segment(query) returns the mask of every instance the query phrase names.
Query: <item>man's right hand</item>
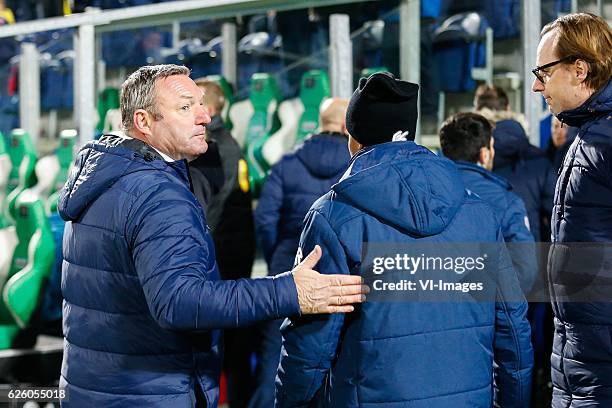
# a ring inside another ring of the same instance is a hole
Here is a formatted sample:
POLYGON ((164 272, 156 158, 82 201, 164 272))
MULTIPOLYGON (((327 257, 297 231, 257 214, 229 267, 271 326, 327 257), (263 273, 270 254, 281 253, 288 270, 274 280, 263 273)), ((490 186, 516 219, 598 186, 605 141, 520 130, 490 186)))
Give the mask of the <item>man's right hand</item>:
POLYGON ((317 244, 313 250, 292 272, 297 289, 301 314, 340 313, 352 312, 354 308, 351 304, 365 302, 365 294, 369 293, 369 288, 363 284, 363 280, 360 276, 350 275, 328 275, 319 273, 313 269, 321 257, 323 251, 317 244))

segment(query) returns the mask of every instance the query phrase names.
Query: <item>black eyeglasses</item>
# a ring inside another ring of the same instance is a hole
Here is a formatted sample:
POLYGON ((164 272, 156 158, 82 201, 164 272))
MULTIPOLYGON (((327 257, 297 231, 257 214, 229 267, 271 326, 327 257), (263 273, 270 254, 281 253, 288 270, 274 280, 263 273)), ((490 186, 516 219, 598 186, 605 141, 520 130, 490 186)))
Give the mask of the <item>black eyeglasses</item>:
POLYGON ((576 60, 580 58, 580 57, 572 55, 543 65, 542 66, 538 66, 532 70, 532 72, 537 79, 542 83, 544 84, 545 83, 545 79, 539 71, 541 71, 552 67, 558 64, 566 62, 572 60, 576 60))

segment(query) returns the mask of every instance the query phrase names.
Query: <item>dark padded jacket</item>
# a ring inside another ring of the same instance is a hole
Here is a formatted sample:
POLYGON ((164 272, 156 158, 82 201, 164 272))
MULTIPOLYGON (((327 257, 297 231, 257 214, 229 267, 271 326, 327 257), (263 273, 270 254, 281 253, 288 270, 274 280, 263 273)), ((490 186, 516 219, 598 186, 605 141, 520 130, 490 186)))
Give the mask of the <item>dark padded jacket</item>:
POLYGON ((257 280, 219 281, 214 248, 201 208, 191 190, 185 161, 166 162, 152 149, 138 140, 126 140, 117 136, 106 136, 98 141, 86 144, 79 152, 67 183, 60 195, 59 211, 66 224, 63 249, 62 292, 64 298, 63 323, 65 346, 60 382, 70 396, 62 405, 68 407, 193 407, 197 385, 202 391, 206 406, 213 407, 217 405, 221 354, 219 329, 250 324, 260 320, 300 313, 295 285, 291 274, 257 280))
POLYGON ((555 319, 555 335, 551 360, 553 387, 553 407, 607 407, 612 406, 612 153, 612 82, 608 84, 578 108, 559 113, 558 119, 580 129, 565 157, 556 186, 552 223, 553 246, 549 258, 549 270, 550 288, 555 319))
POLYGON ((324 132, 310 137, 292 153, 286 155, 272 168, 261 195, 255 214, 256 232, 268 264, 269 274, 273 275, 290 269, 293 264, 305 215, 312 204, 321 196, 327 192, 332 185, 337 182, 346 168, 350 157, 347 145, 347 137, 341 134, 324 132))
POLYGON ((390 142, 365 148, 354 157, 341 181, 315 203, 308 213, 300 243, 300 252, 305 255, 316 244, 322 245, 323 255, 318 264, 320 270, 348 274, 363 274, 362 266, 369 265, 362 255, 367 243, 394 243, 406 245, 432 244, 438 246, 451 242, 490 242, 505 254, 494 267, 504 282, 487 302, 415 301, 367 301, 352 313, 286 320, 282 327, 283 345, 276 386, 276 406, 281 407, 305 407, 316 401, 326 407, 409 407, 421 408, 474 407, 490 408, 495 400, 503 407, 525 407, 529 405, 531 370, 533 361, 526 301, 516 298, 506 303, 506 290, 518 289, 518 280, 507 255, 499 226, 491 208, 480 198, 466 190, 454 163, 412 142, 390 142), (494 397, 494 377, 498 392, 494 397))
POLYGON ((479 196, 491 206, 501 226, 504 239, 508 246, 514 268, 517 273, 524 293, 528 294, 537 278, 537 262, 533 236, 528 228, 529 224, 525 207, 523 202, 517 195, 512 192, 512 186, 505 180, 491 172, 475 164, 464 162, 457 162, 465 187, 479 196))

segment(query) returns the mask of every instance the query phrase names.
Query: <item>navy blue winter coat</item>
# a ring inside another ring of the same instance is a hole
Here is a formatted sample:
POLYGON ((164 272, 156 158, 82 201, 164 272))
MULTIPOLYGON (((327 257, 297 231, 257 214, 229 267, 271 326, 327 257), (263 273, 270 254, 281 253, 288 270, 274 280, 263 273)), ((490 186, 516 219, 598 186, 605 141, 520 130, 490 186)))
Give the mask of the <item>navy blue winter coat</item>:
POLYGON ((548 237, 541 237, 540 228, 543 214, 548 221, 552 206, 556 175, 544 151, 530 144, 522 125, 517 120, 507 119, 498 121, 494 130, 495 146, 494 172, 509 181, 514 189, 514 193, 522 199, 525 205, 529 219, 530 229, 536 242, 548 241, 548 237))
POLYGON ((250 324, 258 320, 299 313, 295 284, 290 274, 258 280, 219 281, 213 244, 200 206, 190 190, 186 161, 165 162, 149 147, 137 140, 126 141, 118 136, 106 136, 99 141, 88 143, 79 153, 68 181, 60 196, 59 209, 61 216, 67 221, 63 248, 62 291, 64 298, 63 323, 65 345, 60 384, 68 389, 69 397, 62 405, 80 407, 193 407, 195 400, 195 388, 198 384, 204 395, 206 407, 217 406, 221 355, 219 328, 250 324))
POLYGON ((332 184, 336 183, 346 169, 350 158, 346 136, 339 133, 324 132, 310 137, 292 153, 286 155, 272 167, 270 174, 263 189, 255 215, 256 232, 268 264, 269 275, 273 275, 291 269, 296 253, 305 215, 312 204, 329 190, 332 184))
POLYGON ((500 366, 496 371, 497 401, 504 407, 526 407, 529 401, 532 358, 529 323, 526 318, 527 305, 525 301, 504 302, 505 290, 511 287, 518 289, 518 280, 505 250, 499 226, 491 208, 477 196, 466 191, 455 164, 412 142, 390 142, 363 149, 353 158, 347 172, 331 191, 316 202, 308 213, 299 251, 306 254, 316 243, 322 246, 321 270, 331 270, 346 274, 361 274, 363 243, 391 242, 409 244, 428 242, 437 245, 446 242, 501 242, 497 247, 501 252, 499 276, 506 283, 498 288, 498 301, 478 302, 410 302, 390 301, 366 302, 349 315, 338 314, 313 318, 286 320, 283 326, 283 345, 276 386, 276 406, 281 407, 305 406, 315 399, 324 406, 335 407, 491 407, 494 399, 493 360, 500 366))
POLYGON ((511 243, 508 247, 514 268, 518 275, 522 289, 525 294, 529 293, 537 276, 537 261, 533 236, 528 228, 528 223, 526 211, 523 201, 512 191, 512 186, 505 180, 491 172, 475 164, 464 162, 456 162, 461 172, 461 176, 467 189, 475 193, 490 205, 493 210, 502 229, 502 233, 505 243, 511 243))
POLYGON ((552 222, 553 247, 549 257, 549 275, 553 309, 555 316, 555 335, 551 360, 553 387, 553 407, 612 407, 612 287, 612 251, 609 246, 612 241, 612 82, 608 82, 606 86, 578 108, 560 113, 557 117, 563 122, 579 128, 577 136, 566 154, 556 188, 552 222))

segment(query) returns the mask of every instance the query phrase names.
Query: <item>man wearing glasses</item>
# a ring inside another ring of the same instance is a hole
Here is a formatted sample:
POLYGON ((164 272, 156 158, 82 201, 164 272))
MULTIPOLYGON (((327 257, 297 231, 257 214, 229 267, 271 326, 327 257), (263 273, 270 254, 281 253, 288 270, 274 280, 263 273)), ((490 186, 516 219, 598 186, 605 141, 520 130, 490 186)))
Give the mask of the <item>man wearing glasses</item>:
POLYGON ((555 318, 555 336, 552 355, 553 407, 575 407, 612 406, 612 246, 612 119, 612 32, 605 20, 594 15, 579 13, 561 17, 543 28, 537 54, 538 67, 534 69, 533 92, 541 92, 553 114, 564 124, 579 128, 578 134, 565 156, 556 187, 552 217, 552 246, 548 261, 549 285, 555 318))

